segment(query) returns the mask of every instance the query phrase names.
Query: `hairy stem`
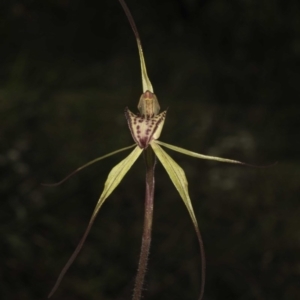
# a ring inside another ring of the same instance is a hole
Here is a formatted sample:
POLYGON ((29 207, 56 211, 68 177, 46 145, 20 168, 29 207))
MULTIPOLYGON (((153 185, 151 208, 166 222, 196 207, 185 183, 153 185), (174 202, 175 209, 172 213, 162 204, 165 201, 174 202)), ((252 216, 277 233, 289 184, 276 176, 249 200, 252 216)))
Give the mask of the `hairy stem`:
POLYGON ((145 208, 144 225, 143 232, 141 249, 139 261, 138 270, 135 282, 134 294, 132 300, 140 300, 141 298, 148 260, 151 240, 151 236, 153 213, 154 185, 154 173, 156 158, 154 153, 151 147, 148 147, 144 152, 144 156, 146 167, 146 181, 145 204, 145 208))

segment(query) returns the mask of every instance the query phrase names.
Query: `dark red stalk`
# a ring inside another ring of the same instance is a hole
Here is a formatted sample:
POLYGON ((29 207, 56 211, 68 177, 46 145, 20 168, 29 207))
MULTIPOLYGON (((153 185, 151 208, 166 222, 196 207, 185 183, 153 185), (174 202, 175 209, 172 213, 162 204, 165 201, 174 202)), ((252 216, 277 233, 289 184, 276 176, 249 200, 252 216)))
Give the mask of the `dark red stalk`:
POLYGON ((156 158, 154 153, 151 147, 148 147, 144 152, 144 158, 146 166, 146 183, 145 202, 145 206, 144 225, 143 232, 141 249, 139 261, 138 270, 135 282, 134 294, 132 300, 140 300, 141 298, 146 271, 149 254, 151 240, 151 236, 153 215, 154 186, 155 182, 154 177, 154 171, 156 162, 156 158))

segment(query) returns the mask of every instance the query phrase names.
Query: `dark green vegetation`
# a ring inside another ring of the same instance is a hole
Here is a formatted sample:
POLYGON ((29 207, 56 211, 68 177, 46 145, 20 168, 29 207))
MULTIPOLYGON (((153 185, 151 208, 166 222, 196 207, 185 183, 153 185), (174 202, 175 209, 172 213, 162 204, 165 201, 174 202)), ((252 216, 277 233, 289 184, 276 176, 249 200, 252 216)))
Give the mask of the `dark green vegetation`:
MULTIPOLYGON (((148 71, 162 108, 170 107, 161 137, 163 141, 206 154, 222 156, 256 164, 268 164, 278 160, 278 165, 268 169, 259 169, 202 161, 175 153, 170 153, 184 169, 189 181, 190 193, 202 233, 207 255, 207 282, 205 296, 210 299, 230 299, 287 300, 300 298, 299 230, 300 200, 299 120, 300 72, 300 7, 298 1, 197 1, 127 0, 136 22, 143 42, 148 71)), ((58 188, 44 188, 39 183, 58 181, 68 173, 89 160, 133 143, 123 112, 126 105, 134 111, 142 91, 136 43, 119 1, 48 1, 7 2, 1 5, 0 91, 1 237, 0 293, 3 299, 44 300, 61 269, 83 233, 110 169, 127 154, 123 153, 103 161, 79 174, 58 188)), ((131 298, 140 247, 143 219, 145 165, 141 158, 102 208, 86 244, 53 299, 76 300, 85 299, 118 300, 131 298)), ((200 279, 198 247, 193 227, 186 209, 162 167, 158 165, 156 172, 156 186, 153 237, 147 278, 145 299, 197 299, 200 279)))

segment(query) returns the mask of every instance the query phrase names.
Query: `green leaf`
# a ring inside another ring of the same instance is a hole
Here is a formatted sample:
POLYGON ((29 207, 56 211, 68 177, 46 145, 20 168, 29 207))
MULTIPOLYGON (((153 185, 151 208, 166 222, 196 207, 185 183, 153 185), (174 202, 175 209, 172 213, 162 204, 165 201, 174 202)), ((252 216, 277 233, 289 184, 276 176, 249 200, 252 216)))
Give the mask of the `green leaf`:
POLYGON ((86 230, 83 236, 77 246, 74 252, 62 270, 55 284, 48 297, 49 298, 51 297, 58 287, 65 274, 77 256, 81 249, 91 228, 98 213, 102 205, 107 198, 119 184, 125 175, 129 170, 133 164, 137 159, 143 150, 137 146, 124 160, 119 163, 111 170, 105 183, 104 189, 101 195, 93 212, 90 220, 86 230))
POLYGON ((201 299, 203 295, 204 291, 205 279, 205 256, 203 243, 197 221, 188 192, 188 183, 184 171, 157 143, 157 140, 150 143, 152 148, 159 160, 162 164, 167 172, 174 185, 178 191, 183 201, 186 206, 192 220, 197 236, 200 248, 201 261, 202 265, 202 270, 201 274, 202 278, 200 295, 199 299, 201 299))
POLYGON ((174 151, 185 154, 186 155, 202 159, 230 163, 246 165, 249 165, 242 162, 235 160, 228 159, 219 157, 205 155, 190 151, 176 146, 172 145, 159 141, 156 140, 155 142, 160 145, 168 148, 174 151))

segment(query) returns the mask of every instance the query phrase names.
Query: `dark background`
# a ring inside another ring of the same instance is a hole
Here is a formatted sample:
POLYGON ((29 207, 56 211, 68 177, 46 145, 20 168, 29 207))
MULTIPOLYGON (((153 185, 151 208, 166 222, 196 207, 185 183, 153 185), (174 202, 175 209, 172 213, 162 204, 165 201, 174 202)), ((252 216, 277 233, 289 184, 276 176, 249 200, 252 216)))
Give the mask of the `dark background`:
MULTIPOLYGON (((300 299, 300 204, 299 166, 300 24, 300 2, 295 0, 228 1, 218 0, 127 0, 143 41, 149 75, 162 108, 169 108, 161 140, 201 153, 231 158, 265 166, 278 160, 278 165, 261 169, 203 161, 166 150, 184 169, 188 178, 190 194, 203 236, 207 257, 207 281, 204 299, 259 299, 300 299)), ((1 254, 0 281, 1 299, 45 299, 63 266, 80 239, 103 187, 107 174, 114 165, 126 156, 125 152, 98 163, 56 188, 44 188, 40 183, 57 181, 85 162, 133 143, 123 113, 125 105, 134 111, 142 90, 138 57, 135 40, 123 11, 117 0, 101 1, 31 0, 25 1, 0 1, 0 132, 1 254)), ((81 253, 67 274, 53 299, 90 299, 113 300, 131 299, 140 248, 143 219, 144 189, 144 164, 140 158, 104 205, 81 253)), ((200 262, 196 235, 185 207, 163 168, 158 163, 156 173, 156 188, 153 235, 144 299, 197 299, 200 279, 200 262)))

